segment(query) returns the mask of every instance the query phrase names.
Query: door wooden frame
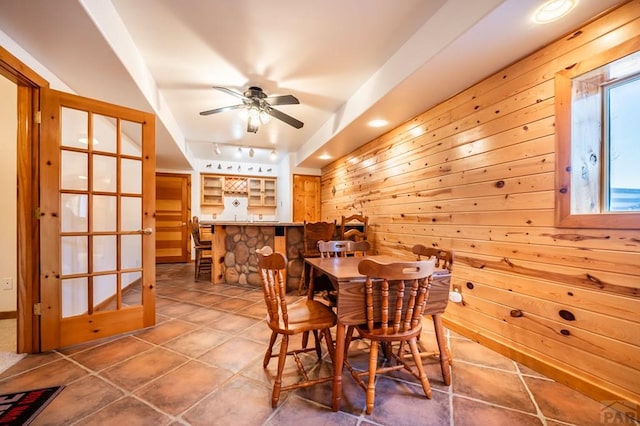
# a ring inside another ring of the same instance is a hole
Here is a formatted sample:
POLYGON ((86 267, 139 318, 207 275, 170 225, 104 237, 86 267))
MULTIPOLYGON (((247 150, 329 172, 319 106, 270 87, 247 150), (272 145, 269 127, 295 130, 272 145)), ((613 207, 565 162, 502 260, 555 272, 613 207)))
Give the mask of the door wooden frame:
POLYGON ((17 85, 17 104, 18 120, 17 143, 17 280, 17 353, 40 353, 39 324, 38 318, 34 313, 34 305, 40 298, 39 276, 40 254, 40 229, 38 219, 39 191, 39 127, 36 113, 39 109, 40 88, 49 86, 48 82, 6 50, 0 46, 0 74, 17 85))
MULTIPOLYGON (((185 211, 185 217, 183 218, 186 226, 183 226, 183 237, 185 242, 186 258, 187 263, 192 261, 191 256, 191 241, 190 230, 188 225, 192 215, 192 206, 191 208, 192 201, 191 197, 192 191, 192 176, 190 173, 170 172, 155 172, 156 177, 160 176, 167 177, 177 177, 185 179, 187 183, 186 196, 187 197, 186 206, 183 206, 183 211, 185 211)), ((156 180, 156 187, 157 185, 157 178, 156 180)), ((157 197, 156 199, 156 205, 157 203, 157 197)))

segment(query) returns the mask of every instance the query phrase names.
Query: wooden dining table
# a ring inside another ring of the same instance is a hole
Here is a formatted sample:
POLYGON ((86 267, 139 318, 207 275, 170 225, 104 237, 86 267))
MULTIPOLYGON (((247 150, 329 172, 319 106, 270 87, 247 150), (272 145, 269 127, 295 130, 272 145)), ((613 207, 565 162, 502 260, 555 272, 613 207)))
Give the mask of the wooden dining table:
MULTIPOLYGON (((346 332, 347 326, 366 323, 366 317, 364 297, 364 284, 366 277, 358 272, 358 265, 365 257, 353 256, 355 257, 305 258, 305 262, 314 270, 326 274, 338 292, 336 312, 337 316, 337 323, 335 343, 334 370, 332 393, 332 411, 339 411, 342 397, 342 372, 344 364, 346 332)), ((383 263, 404 262, 411 260, 385 255, 370 255, 365 258, 383 263)), ((313 271, 311 271, 307 297, 313 300, 314 292, 313 271)), ((449 272, 440 270, 436 272, 441 277, 449 272)))

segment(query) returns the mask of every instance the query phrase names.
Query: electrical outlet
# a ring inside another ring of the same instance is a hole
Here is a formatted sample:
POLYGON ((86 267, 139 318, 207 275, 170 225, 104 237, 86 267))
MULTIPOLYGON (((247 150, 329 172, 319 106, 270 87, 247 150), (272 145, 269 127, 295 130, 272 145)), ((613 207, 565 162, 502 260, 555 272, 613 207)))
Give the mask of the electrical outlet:
POLYGON ((12 278, 4 278, 0 280, 0 289, 5 290, 12 290, 13 288, 13 282, 12 278))

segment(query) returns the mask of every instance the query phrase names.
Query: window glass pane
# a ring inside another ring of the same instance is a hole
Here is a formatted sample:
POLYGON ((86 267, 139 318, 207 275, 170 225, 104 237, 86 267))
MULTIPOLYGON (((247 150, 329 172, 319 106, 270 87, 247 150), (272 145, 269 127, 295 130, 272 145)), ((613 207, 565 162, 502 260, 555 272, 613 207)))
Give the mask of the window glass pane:
POLYGON ((63 146, 79 148, 88 148, 88 112, 69 108, 67 107, 62 107, 61 112, 61 121, 62 125, 61 138, 61 145, 63 146))
POLYGON ((117 179, 116 158, 102 155, 93 155, 93 190, 101 192, 116 192, 117 179))
POLYGON ((112 271, 116 269, 117 241, 115 234, 111 236, 93 236, 93 272, 97 272, 112 271))
POLYGON ((87 232, 87 208, 88 196, 85 194, 69 194, 63 193, 61 196, 62 209, 61 218, 61 232, 87 232))
POLYGON ((116 196, 111 196, 95 195, 93 198, 93 205, 92 228, 93 232, 116 232, 116 227, 117 212, 116 205, 116 196))
POLYGON ((103 275, 93 277, 93 295, 94 311, 112 311, 117 309, 117 275, 103 275))
POLYGON ((61 189, 78 190, 87 190, 88 186, 88 169, 87 154, 78 152, 66 151, 61 151, 61 189))
POLYGON ((142 137, 142 124, 123 120, 121 122, 121 153, 127 155, 131 155, 139 157, 141 156, 142 137))
POLYGON ((137 160, 122 159, 121 164, 122 167, 121 172, 122 173, 121 180, 121 192, 131 194, 141 194, 142 169, 142 165, 141 161, 137 160))
POLYGON ((609 174, 608 196, 609 200, 609 211, 640 211, 640 174, 637 169, 640 164, 640 122, 639 118, 640 104, 640 77, 611 87, 608 92, 609 96, 609 144, 608 148, 609 174))
POLYGON ((76 278, 74 279, 62 279, 62 317, 65 318, 84 314, 88 312, 88 278, 76 278))
POLYGON ((103 152, 116 153, 117 142, 116 137, 117 132, 116 129, 117 122, 115 118, 94 114, 93 117, 93 133, 94 137, 93 146, 94 150, 98 150, 103 152))
POLYGON ((88 245, 86 236, 75 236, 71 237, 61 237, 61 243, 62 247, 61 251, 62 271, 63 275, 86 273, 88 272, 87 249, 88 245))

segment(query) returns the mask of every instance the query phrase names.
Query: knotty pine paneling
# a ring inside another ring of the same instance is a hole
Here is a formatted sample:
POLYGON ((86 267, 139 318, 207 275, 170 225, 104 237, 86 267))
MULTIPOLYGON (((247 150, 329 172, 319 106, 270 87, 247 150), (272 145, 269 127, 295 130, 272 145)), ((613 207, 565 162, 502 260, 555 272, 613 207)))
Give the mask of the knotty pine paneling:
POLYGON ((329 221, 358 212, 370 216, 370 238, 375 252, 412 259, 411 246, 419 243, 456 251, 451 285, 463 292, 463 304, 449 304, 444 320, 449 327, 581 391, 596 399, 617 399, 640 405, 640 228, 631 230, 583 229, 561 229, 554 226, 555 121, 554 74, 579 62, 588 66, 590 58, 615 56, 616 47, 631 43, 640 46, 640 0, 631 1, 493 75, 352 152, 321 170, 321 219, 329 221))

